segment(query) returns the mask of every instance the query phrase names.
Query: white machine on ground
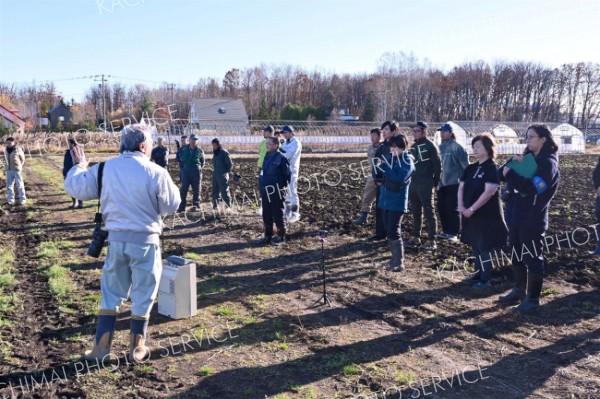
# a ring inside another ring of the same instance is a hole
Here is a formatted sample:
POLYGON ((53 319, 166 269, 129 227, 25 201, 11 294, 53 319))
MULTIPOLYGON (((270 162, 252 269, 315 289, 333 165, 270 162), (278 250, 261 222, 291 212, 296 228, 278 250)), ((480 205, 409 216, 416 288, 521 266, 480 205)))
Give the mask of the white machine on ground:
POLYGON ((196 264, 190 260, 175 256, 170 256, 163 260, 163 270, 159 286, 158 297, 158 313, 176 319, 181 319, 191 317, 197 315, 196 264))

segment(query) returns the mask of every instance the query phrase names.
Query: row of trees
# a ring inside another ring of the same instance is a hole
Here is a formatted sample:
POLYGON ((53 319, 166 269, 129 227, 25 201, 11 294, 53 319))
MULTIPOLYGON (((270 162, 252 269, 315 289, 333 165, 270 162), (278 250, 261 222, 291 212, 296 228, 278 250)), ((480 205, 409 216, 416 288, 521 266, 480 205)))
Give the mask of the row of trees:
MULTIPOLYGON (((169 103, 176 111, 175 118, 188 118, 192 98, 213 97, 242 98, 251 119, 335 119, 340 108, 354 115, 360 115, 362 120, 380 120, 394 118, 400 121, 415 121, 474 120, 567 122, 584 127, 600 113, 600 64, 592 63, 565 64, 554 69, 534 62, 499 62, 489 64, 482 61, 465 63, 446 72, 402 52, 384 54, 379 61, 377 71, 371 74, 340 74, 309 71, 289 65, 275 66, 261 65, 253 68, 228 70, 221 82, 211 78, 202 78, 194 85, 173 87, 168 85, 152 88, 142 84, 127 86, 119 82, 105 85, 104 92, 97 86, 91 87, 82 103, 71 102, 75 122, 88 124, 103 119, 103 100, 106 104, 107 119, 114 120, 131 116, 137 118, 169 103)), ((59 100, 54 83, 21 86, 0 83, 0 102, 27 111, 27 104, 36 104, 38 114, 42 115, 59 100)))

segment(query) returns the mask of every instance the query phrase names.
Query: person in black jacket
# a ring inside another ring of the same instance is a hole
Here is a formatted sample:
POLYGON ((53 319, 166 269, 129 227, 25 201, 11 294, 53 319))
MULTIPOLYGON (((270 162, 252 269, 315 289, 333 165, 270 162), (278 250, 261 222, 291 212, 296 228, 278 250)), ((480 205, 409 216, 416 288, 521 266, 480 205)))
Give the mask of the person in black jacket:
POLYGON ((395 135, 399 128, 399 126, 396 121, 385 121, 381 126, 381 132, 384 138, 384 140, 378 147, 372 160, 372 173, 375 183, 378 187, 376 192, 375 235, 367 240, 372 241, 383 240, 387 238, 386 230, 384 224, 383 210, 378 206, 381 193, 381 187, 383 183, 384 174, 381 165, 386 162, 390 154, 390 148, 389 141, 395 135))
POLYGON ((168 170, 168 162, 169 150, 164 144, 164 137, 158 137, 157 142, 157 146, 152 150, 151 155, 151 161, 164 168, 168 170))
POLYGON ((435 214, 434 197, 434 192, 440 183, 441 175, 441 160, 439 151, 435 144, 427 138, 427 125, 423 122, 419 122, 412 127, 414 142, 411 148, 411 152, 415 160, 415 170, 410 187, 409 196, 409 206, 413 216, 413 224, 412 239, 405 244, 410 247, 419 247, 422 249, 431 250, 436 249, 437 218, 435 214), (421 244, 422 215, 424 214, 427 226, 428 241, 421 244))
MULTIPOLYGON (((510 196, 511 208, 509 224, 509 242, 513 256, 511 260, 515 282, 515 286, 509 294, 499 298, 500 303, 509 304, 522 302, 513 309, 520 314, 536 311, 539 307, 539 300, 543 284, 544 264, 543 254, 544 234, 548 227, 548 212, 550 203, 558 188, 560 177, 557 153, 558 147, 547 125, 530 125, 527 131, 525 155, 531 152, 535 157, 537 168, 536 175, 532 178, 524 178, 506 165, 502 166, 499 170, 500 177, 507 182, 513 191, 510 196)), ((513 156, 513 160, 522 161, 524 156, 513 156)))
POLYGON ((226 204, 227 208, 231 208, 231 198, 229 186, 229 173, 232 171, 233 165, 229 152, 222 148, 219 140, 216 138, 212 140, 213 154, 212 162, 213 164, 212 187, 212 191, 213 209, 217 209, 219 200, 220 199, 226 204))
POLYGON ((463 216, 461 241, 471 246, 475 260, 476 270, 475 275, 462 281, 478 289, 486 289, 491 287, 490 281, 493 268, 492 251, 506 246, 507 236, 507 227, 503 216, 499 193, 500 184, 497 165, 494 161, 495 155, 495 140, 490 134, 481 134, 472 139, 473 154, 477 161, 467 166, 460 180, 457 196, 458 208, 463 216))
POLYGON ((290 165, 287 159, 279 150, 279 140, 275 137, 269 137, 267 143, 267 152, 265 156, 259 178, 262 211, 262 215, 264 224, 264 237, 256 243, 259 245, 265 245, 271 242, 275 245, 280 245, 284 243, 286 231, 283 214, 285 189, 290 181, 291 176, 290 165), (277 227, 277 236, 273 237, 273 222, 277 227))
MULTIPOLYGON (((72 139, 68 139, 69 147, 66 151, 64 156, 63 167, 63 176, 65 179, 69 171, 74 165, 73 160, 71 154, 71 150, 77 146, 76 140, 72 139)), ((72 198, 72 202, 71 209, 75 209, 77 202, 77 207, 81 209, 85 206, 82 200, 77 200, 76 198, 72 198)))
MULTIPOLYGON (((597 194, 596 198, 595 207, 596 220, 599 225, 596 226, 597 236, 598 237, 600 230, 600 157, 593 173, 593 183, 596 190, 596 194, 597 194)), ((600 240, 598 240, 596 246, 595 250, 590 254, 595 255, 600 255, 600 240)))

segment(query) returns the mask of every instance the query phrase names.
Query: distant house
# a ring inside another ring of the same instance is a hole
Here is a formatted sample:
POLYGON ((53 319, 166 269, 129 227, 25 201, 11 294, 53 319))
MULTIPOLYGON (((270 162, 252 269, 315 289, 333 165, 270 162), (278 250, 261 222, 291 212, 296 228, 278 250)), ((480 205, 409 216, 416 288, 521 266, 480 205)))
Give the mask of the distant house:
POLYGON ((49 110, 47 114, 48 122, 51 126, 52 130, 57 130, 58 122, 60 121, 63 127, 71 122, 72 116, 72 112, 71 114, 70 108, 63 103, 59 103, 49 110))
POLYGON ((18 110, 11 110, 1 105, 0 106, 0 126, 13 127, 17 133, 24 134, 25 124, 25 120, 18 116, 18 110))
POLYGON ((247 133, 248 129, 248 117, 242 100, 229 98, 204 98, 200 99, 193 99, 191 103, 190 116, 190 124, 201 131, 219 133, 235 132, 240 133, 247 133))

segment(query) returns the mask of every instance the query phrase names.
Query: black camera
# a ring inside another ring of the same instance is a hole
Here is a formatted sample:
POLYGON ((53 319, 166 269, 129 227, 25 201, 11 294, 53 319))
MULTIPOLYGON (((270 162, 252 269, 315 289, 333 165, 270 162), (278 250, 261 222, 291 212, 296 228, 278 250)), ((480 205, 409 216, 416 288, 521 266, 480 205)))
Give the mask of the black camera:
POLYGON ((101 213, 96 213, 95 218, 95 226, 92 235, 92 241, 88 248, 87 254, 92 257, 97 258, 100 256, 103 247, 108 236, 108 232, 101 229, 102 215, 101 213))

